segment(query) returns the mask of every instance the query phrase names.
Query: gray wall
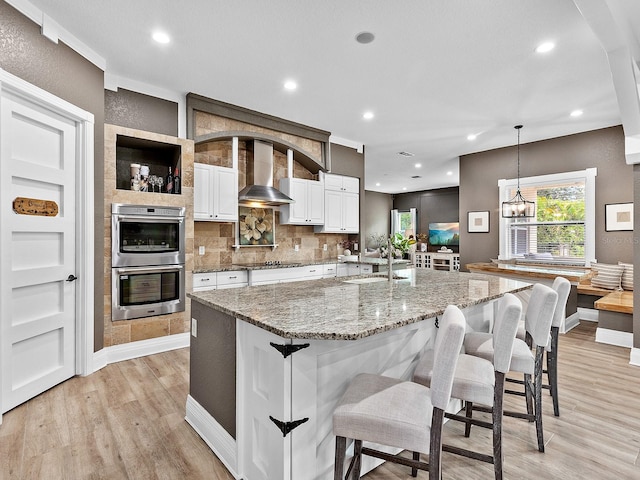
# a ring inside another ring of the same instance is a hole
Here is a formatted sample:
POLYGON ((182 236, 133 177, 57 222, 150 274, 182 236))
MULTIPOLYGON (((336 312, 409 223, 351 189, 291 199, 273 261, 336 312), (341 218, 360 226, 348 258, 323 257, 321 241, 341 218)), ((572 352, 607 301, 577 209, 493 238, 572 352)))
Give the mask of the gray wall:
MULTIPOLYGON (((625 164, 623 129, 619 126, 584 133, 520 145, 520 176, 524 177, 580 170, 592 167, 597 168, 596 187, 596 243, 595 252, 597 260, 602 263, 632 262, 633 256, 633 232, 605 232, 605 204, 633 202, 633 167, 625 164)), ((515 178, 517 174, 517 152, 514 146, 460 157, 460 244, 461 266, 474 262, 486 262, 497 256, 499 249, 499 202, 498 179, 515 178), (490 210, 490 233, 467 233, 467 212, 490 210)), ((522 130, 521 141, 526 140, 526 127, 522 130)))
POLYGON ((154 97, 120 88, 117 92, 104 90, 105 123, 178 137, 178 103, 154 97))
MULTIPOLYGON (((445 188, 394 195, 393 208, 400 210, 408 210, 411 208, 417 208, 417 228, 416 233, 421 233, 428 234, 428 226, 430 222, 459 222, 459 191, 458 187, 445 188)), ((437 250, 437 247, 430 247, 430 250, 437 250)), ((457 251, 457 247, 452 246, 453 251, 457 251)))
MULTIPOLYGON (((0 1, 0 68, 65 100, 93 114, 95 122, 94 165, 96 175, 94 183, 95 203, 94 211, 96 218, 102 219, 104 215, 103 154, 104 148, 104 74, 100 69, 76 53, 61 42, 55 44, 40 34, 40 27, 25 17, 4 1, 0 1)), ((95 286, 94 299, 94 350, 100 350, 103 346, 104 287, 103 283, 104 222, 101 220, 94 223, 95 248, 94 279, 95 286)))
POLYGON ((363 222, 361 222, 361 231, 367 232, 362 241, 364 246, 376 247, 378 245, 370 245, 369 237, 371 234, 384 235, 389 235, 390 231, 390 212, 393 207, 393 199, 392 195, 383 193, 369 191, 365 191, 364 197, 365 209, 363 222))

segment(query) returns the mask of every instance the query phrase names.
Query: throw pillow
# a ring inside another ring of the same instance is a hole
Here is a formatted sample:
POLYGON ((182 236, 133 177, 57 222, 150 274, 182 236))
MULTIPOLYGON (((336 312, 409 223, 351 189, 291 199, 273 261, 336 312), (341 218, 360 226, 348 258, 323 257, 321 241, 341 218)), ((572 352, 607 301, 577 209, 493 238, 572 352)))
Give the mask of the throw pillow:
POLYGON ((617 263, 625 268, 624 269, 621 280, 621 285, 624 290, 633 290, 634 276, 633 264, 621 262, 617 263))
POLYGON ((598 263, 591 266, 592 270, 594 270, 595 274, 591 279, 592 286, 599 288, 614 290, 621 288, 621 278, 624 270, 624 266, 620 265, 604 264, 598 263))

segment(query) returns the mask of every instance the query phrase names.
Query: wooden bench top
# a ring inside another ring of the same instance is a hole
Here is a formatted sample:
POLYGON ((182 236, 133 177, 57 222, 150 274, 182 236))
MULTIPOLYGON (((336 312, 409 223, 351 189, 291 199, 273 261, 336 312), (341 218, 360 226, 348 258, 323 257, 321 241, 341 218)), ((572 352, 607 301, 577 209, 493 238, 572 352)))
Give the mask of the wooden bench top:
POLYGON ((594 302, 594 307, 599 310, 604 310, 623 313, 633 314, 633 291, 613 291, 594 302))
POLYGON ((613 292, 612 290, 595 287, 592 286, 589 279, 588 283, 579 283, 577 286, 577 293, 582 294, 597 296, 604 296, 609 294, 613 292))

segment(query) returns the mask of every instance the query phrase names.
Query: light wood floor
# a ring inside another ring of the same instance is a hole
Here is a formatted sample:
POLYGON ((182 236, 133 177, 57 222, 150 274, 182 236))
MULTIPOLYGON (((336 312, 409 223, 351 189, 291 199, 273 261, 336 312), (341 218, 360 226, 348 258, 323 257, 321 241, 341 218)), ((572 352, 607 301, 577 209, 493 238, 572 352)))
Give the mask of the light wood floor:
MULTIPOLYGON (((228 480, 232 478, 215 456, 184 420, 185 401, 188 388, 188 348, 110 365, 91 376, 71 379, 5 414, 0 429, 0 479, 70 479, 195 479, 228 480)), ((553 417, 550 397, 544 396, 545 454, 537 452, 534 426, 522 420, 505 417, 505 479, 640 479, 640 367, 628 366, 629 349, 594 343, 596 324, 583 321, 580 326, 560 338, 559 359, 561 417, 553 417)), ((493 466, 445 453, 443 457, 443 479, 493 479, 493 466)), ((461 424, 449 421, 445 426, 445 442, 490 451, 490 431, 475 427, 470 439, 463 438, 461 424)), ((367 480, 394 480, 411 478, 407 467, 384 465, 365 476, 367 480)), ((520 397, 509 397, 506 402, 509 409, 522 405, 520 397)), ((420 472, 418 478, 427 479, 427 472, 420 472)))

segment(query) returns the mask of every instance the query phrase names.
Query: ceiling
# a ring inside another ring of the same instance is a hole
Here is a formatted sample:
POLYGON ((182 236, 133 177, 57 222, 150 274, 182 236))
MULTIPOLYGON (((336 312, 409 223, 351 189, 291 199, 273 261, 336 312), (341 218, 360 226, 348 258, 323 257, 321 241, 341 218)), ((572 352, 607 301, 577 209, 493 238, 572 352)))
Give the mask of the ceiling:
MULTIPOLYGON (((107 74, 183 94, 191 92, 325 130, 340 139, 365 144, 365 189, 378 192, 397 193, 458 185, 458 156, 515 144, 518 135, 512 126, 522 123, 521 142, 525 143, 621 124, 620 115, 606 54, 572 0, 403 0, 321 0, 239 0, 193 0, 186 2, 163 0, 29 0, 34 5, 106 60, 107 74), (163 46, 150 39, 154 30, 163 30, 172 40, 163 46), (534 50, 543 41, 554 41, 557 47, 545 55, 534 50), (354 37, 365 30, 376 36, 370 44, 359 44, 354 37), (286 91, 282 85, 290 78, 298 83, 297 91, 286 91), (568 115, 577 108, 585 112, 579 118, 568 115), (366 110, 375 113, 370 121, 361 117, 366 110), (473 142, 466 139, 471 133, 478 136, 473 142), (398 152, 411 152, 411 158, 398 152)), ((640 3, 636 0, 612 0, 636 19, 635 32, 640 32, 640 3)))

